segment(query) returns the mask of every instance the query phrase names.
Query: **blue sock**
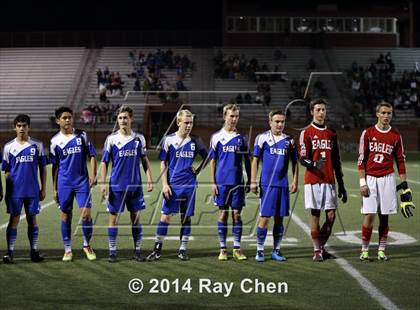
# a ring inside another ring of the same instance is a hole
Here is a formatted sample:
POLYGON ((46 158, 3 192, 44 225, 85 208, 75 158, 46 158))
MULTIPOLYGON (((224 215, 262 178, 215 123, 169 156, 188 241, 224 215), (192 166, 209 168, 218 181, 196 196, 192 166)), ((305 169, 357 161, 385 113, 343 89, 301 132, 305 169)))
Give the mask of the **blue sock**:
POLYGON ((260 228, 258 225, 257 230, 257 251, 264 251, 264 247, 265 241, 267 234, 267 228, 260 228))
POLYGON ((161 244, 162 244, 167 234, 168 230, 169 223, 164 222, 160 221, 159 221, 156 232, 156 238, 155 242, 161 244))
POLYGON ((227 223, 222 222, 218 221, 217 224, 218 230, 218 234, 220 246, 221 249, 226 249, 227 229, 227 223))
POLYGON ((273 250, 279 251, 280 250, 280 246, 283 236, 284 228, 283 224, 274 224, 273 227, 273 250))
POLYGON ((36 251, 38 248, 38 243, 39 227, 37 226, 28 225, 27 233, 30 244, 30 246, 31 250, 36 251))
POLYGON ((90 243, 91 237, 92 239, 93 229, 93 223, 92 219, 88 220, 83 220, 82 222, 83 240, 83 245, 84 247, 88 247, 90 243))
POLYGON ((64 222, 66 221, 61 221, 61 233, 64 246, 65 252, 70 252, 71 250, 71 223, 70 221, 64 222))
POLYGON ((242 221, 236 221, 235 223, 234 221, 232 228, 232 232, 234 240, 234 249, 238 249, 240 248, 242 233, 242 221))
POLYGON ((12 228, 8 226, 7 229, 6 233, 7 245, 8 249, 7 253, 9 256, 13 256, 14 249, 15 243, 17 236, 17 230, 16 228, 12 228))
POLYGON ((132 233, 134 244, 134 248, 136 253, 138 253, 140 252, 142 237, 142 224, 132 225, 132 233))
POLYGON ((180 235, 181 239, 179 251, 186 251, 187 246, 191 232, 191 222, 187 222, 183 224, 182 225, 180 232, 180 235))
POLYGON ((116 227, 108 227, 108 231, 109 247, 109 254, 112 255, 116 255, 116 241, 118 233, 118 228, 116 227))

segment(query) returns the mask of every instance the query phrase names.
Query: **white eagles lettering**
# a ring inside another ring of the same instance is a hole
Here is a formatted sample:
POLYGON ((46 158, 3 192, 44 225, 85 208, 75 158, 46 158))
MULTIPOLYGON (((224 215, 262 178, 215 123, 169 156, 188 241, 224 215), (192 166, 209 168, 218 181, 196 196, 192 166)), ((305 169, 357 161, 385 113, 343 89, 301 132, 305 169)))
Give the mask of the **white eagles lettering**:
POLYGON ((175 155, 176 155, 177 158, 181 157, 184 158, 193 158, 194 156, 194 152, 190 151, 177 151, 175 155))
POLYGON ((70 154, 80 153, 81 152, 81 148, 80 146, 76 146, 74 147, 70 147, 66 149, 63 149, 63 155, 66 156, 70 154))
POLYGON ((313 150, 318 149, 331 149, 331 140, 322 139, 320 140, 312 140, 312 148, 313 150))
POLYGON ((35 161, 34 160, 33 157, 35 156, 29 155, 24 155, 22 156, 16 157, 16 163, 31 162, 35 161))
POLYGON ((281 155, 285 155, 286 153, 286 149, 276 148, 270 148, 270 154, 281 155))
POLYGON ((136 149, 132 149, 130 150, 123 150, 119 151, 119 157, 137 156, 135 155, 137 155, 137 151, 136 149))
POLYGON ((233 145, 225 145, 227 146, 223 146, 222 150, 224 151, 222 152, 236 152, 237 147, 233 145))
POLYGON ((384 143, 373 142, 369 142, 369 150, 372 152, 376 152, 388 154, 392 154, 394 146, 384 143))

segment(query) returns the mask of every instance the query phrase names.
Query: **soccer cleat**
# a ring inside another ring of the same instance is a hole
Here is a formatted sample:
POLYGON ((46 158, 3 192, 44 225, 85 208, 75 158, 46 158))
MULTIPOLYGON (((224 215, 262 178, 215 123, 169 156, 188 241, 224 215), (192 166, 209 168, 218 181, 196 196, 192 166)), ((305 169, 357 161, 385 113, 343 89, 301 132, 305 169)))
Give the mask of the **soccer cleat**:
POLYGON ((6 264, 12 264, 14 263, 13 259, 13 255, 7 255, 3 256, 3 262, 6 264))
POLYGON ((31 250, 30 257, 32 262, 42 262, 44 259, 44 257, 39 254, 39 251, 31 250))
POLYGON ((278 251, 280 250, 273 250, 271 254, 271 259, 277 261, 285 261, 287 260, 285 256, 282 256, 280 252, 278 251))
POLYGON ((141 252, 139 251, 134 251, 134 253, 132 259, 138 262, 143 262, 146 260, 142 255, 141 257, 141 252))
POLYGON ((322 255, 321 252, 322 251, 315 251, 313 257, 313 261, 316 262, 323 262, 323 260, 324 260, 322 255))
POLYGON ((89 261, 92 261, 96 260, 96 255, 92 248, 89 246, 85 247, 83 247, 83 250, 86 256, 89 261))
POLYGON ((247 260, 247 258, 243 253, 241 249, 234 249, 233 252, 233 256, 236 260, 240 261, 247 260))
POLYGON ((62 260, 64 262, 71 262, 73 260, 73 256, 71 251, 67 252, 65 252, 63 257, 62 260))
POLYGON ((159 251, 154 250, 152 253, 147 256, 146 260, 149 261, 156 261, 160 259, 161 257, 161 252, 159 251))
POLYGON ((117 258, 116 254, 110 254, 108 260, 109 263, 115 263, 117 262, 117 258))
MULTIPOLYGON (((362 251, 359 258, 361 262, 362 261, 369 261, 369 256, 368 251, 362 251)), ((378 256, 379 258, 379 254, 378 252, 378 256)))
POLYGON ((189 259, 188 255, 187 255, 185 250, 180 250, 178 253, 178 258, 183 261, 188 261, 189 259))
POLYGON ((323 248, 322 253, 323 260, 332 259, 336 259, 336 256, 328 252, 328 251, 324 249, 323 248))
POLYGON ((222 249, 219 254, 218 259, 220 261, 227 261, 228 259, 228 257, 226 249, 222 249))
POLYGON ((264 255, 263 251, 257 251, 255 258, 256 261, 259 262, 264 262, 264 255))
POLYGON ((381 261, 387 261, 388 259, 388 257, 386 256, 384 251, 383 250, 379 250, 377 255, 377 259, 381 261))

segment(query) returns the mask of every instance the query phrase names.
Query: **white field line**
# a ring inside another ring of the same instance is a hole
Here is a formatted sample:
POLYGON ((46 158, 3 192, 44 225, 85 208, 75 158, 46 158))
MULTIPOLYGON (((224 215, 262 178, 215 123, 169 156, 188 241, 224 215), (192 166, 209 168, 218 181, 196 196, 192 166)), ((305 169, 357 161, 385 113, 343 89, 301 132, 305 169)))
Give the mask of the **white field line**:
MULTIPOLYGON (((358 170, 353 168, 351 168, 343 167, 343 170, 345 170, 353 172, 358 172, 358 170)), ((416 184, 420 184, 420 181, 413 180, 411 179, 407 179, 408 182, 416 184)))
MULTIPOLYGON (((54 202, 56 201, 51 201, 41 206, 40 211, 56 203, 54 202)), ((8 222, 5 223, 0 225, 0 230, 7 228, 8 224, 8 222)), ((25 217, 26 219, 26 214, 24 214, 20 216, 20 220, 24 219, 25 217)))
MULTIPOLYGON (((396 305, 377 288, 345 259, 339 257, 335 251, 330 247, 328 247, 328 251, 338 257, 334 261, 347 273, 358 282, 362 289, 365 291, 385 309, 394 310, 399 309, 396 305)), ((292 219, 300 228, 306 232, 309 237, 311 237, 310 230, 308 226, 295 214, 292 214, 292 219)))

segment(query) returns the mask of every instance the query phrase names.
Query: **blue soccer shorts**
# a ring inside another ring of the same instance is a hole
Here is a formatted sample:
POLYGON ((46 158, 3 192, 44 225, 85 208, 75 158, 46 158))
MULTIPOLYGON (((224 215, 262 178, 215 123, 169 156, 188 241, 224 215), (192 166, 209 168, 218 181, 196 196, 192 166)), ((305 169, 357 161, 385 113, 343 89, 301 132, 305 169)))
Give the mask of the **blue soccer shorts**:
POLYGON ((288 216, 290 207, 290 196, 288 187, 279 187, 265 186, 261 186, 260 191, 260 217, 284 216, 288 216))
POLYGON ((91 199, 89 185, 87 184, 76 188, 68 186, 58 186, 58 200, 59 208, 62 212, 67 213, 71 212, 73 208, 73 201, 75 196, 79 207, 80 208, 92 208, 92 201, 91 199))
POLYGON ((135 191, 113 191, 110 189, 108 202, 107 211, 111 213, 123 213, 126 205, 129 212, 136 212, 145 209, 145 205, 142 187, 138 187, 135 191))
POLYGON ((16 216, 20 215, 22 210, 23 206, 27 209, 29 215, 32 216, 39 214, 40 210, 40 207, 39 198, 37 197, 15 198, 6 198, 7 212, 7 213, 16 216))
POLYGON ((218 206, 222 210, 227 210, 230 206, 232 209, 241 210, 245 205, 245 192, 244 185, 228 185, 226 186, 217 186, 218 191, 218 195, 213 197, 214 205, 218 206))
POLYGON ((196 185, 186 185, 184 186, 171 186, 172 195, 171 195, 170 199, 163 199, 162 209, 161 214, 171 215, 179 213, 185 214, 185 216, 193 216, 195 207, 195 197, 196 185))

